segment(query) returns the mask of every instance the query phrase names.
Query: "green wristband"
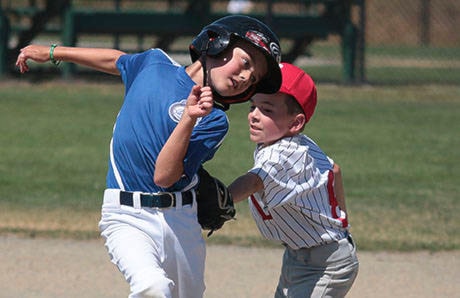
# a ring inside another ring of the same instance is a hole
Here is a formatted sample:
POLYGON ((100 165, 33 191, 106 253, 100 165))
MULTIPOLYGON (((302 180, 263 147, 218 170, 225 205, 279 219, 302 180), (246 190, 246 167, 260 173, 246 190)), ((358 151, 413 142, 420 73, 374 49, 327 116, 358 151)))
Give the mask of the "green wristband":
POLYGON ((57 44, 52 44, 50 47, 49 55, 51 63, 52 63, 57 66, 61 63, 61 60, 55 60, 54 55, 54 50, 57 46, 57 44))

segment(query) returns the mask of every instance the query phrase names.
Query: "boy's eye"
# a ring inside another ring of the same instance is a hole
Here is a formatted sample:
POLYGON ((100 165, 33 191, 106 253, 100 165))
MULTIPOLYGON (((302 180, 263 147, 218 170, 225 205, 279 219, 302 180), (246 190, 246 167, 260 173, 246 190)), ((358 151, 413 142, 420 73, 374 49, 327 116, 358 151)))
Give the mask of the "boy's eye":
POLYGON ((261 109, 264 114, 267 114, 272 112, 272 110, 271 109, 263 108, 261 109))
POLYGON ((272 111, 272 109, 268 107, 264 106, 260 106, 258 107, 260 111, 264 114, 270 114, 272 111))
POLYGON ((251 67, 251 60, 248 58, 242 58, 242 63, 244 68, 246 69, 250 69, 251 67))
POLYGON ((256 104, 251 104, 249 108, 250 112, 252 112, 257 108, 261 113, 265 114, 269 114, 273 112, 273 108, 269 106, 261 105, 257 106, 256 104))
MULTIPOLYGON (((251 67, 250 60, 247 58, 242 58, 242 62, 245 69, 250 69, 251 67)), ((257 82, 257 78, 253 75, 251 75, 250 80, 251 84, 256 84, 257 82)))

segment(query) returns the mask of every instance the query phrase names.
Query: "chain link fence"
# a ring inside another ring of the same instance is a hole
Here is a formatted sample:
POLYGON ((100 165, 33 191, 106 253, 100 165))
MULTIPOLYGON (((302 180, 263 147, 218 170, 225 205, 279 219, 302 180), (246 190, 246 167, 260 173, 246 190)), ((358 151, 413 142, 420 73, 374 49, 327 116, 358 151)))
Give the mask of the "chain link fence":
MULTIPOLYGON (((391 0, 384 1, 372 0, 365 0, 364 36, 365 44, 363 81, 375 84, 460 84, 460 1, 454 0, 411 0, 407 1, 391 0)), ((333 37, 327 40, 318 42, 312 45, 310 49, 311 56, 307 59, 300 59, 296 61, 306 68, 319 81, 337 81, 340 75, 340 70, 335 67, 340 61, 340 56, 338 40, 333 37)), ((355 23, 359 23, 360 13, 356 11, 354 15, 355 23)))

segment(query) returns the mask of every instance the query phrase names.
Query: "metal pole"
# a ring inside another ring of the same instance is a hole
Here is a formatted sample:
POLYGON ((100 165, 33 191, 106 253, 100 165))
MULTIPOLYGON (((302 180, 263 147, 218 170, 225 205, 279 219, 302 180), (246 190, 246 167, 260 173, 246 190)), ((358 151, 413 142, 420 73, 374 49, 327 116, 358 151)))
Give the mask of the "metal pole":
POLYGON ((9 23, 7 17, 3 14, 2 9, 0 6, 0 76, 2 76, 6 74, 8 70, 8 57, 9 29, 9 23))
POLYGON ((360 3, 359 19, 358 40, 357 53, 358 73, 358 77, 359 75, 358 81, 363 84, 366 80, 365 69, 365 38, 366 30, 365 32, 366 16, 366 11, 365 0, 361 0, 360 3))
POLYGON ((423 46, 429 46, 430 44, 430 17, 431 13, 430 8, 430 0, 421 0, 420 24, 420 44, 423 46))

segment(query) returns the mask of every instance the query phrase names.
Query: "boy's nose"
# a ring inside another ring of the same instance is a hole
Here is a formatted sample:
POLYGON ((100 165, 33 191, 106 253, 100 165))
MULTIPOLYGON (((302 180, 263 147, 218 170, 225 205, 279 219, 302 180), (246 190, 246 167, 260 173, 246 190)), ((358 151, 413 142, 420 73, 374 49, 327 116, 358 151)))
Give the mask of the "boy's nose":
POLYGON ((241 80, 247 82, 245 81, 249 81, 249 79, 251 76, 251 71, 249 70, 242 70, 240 74, 240 78, 241 80))
POLYGON ((259 112, 258 108, 253 108, 249 113, 249 119, 253 122, 257 120, 257 115, 258 117, 259 112))

